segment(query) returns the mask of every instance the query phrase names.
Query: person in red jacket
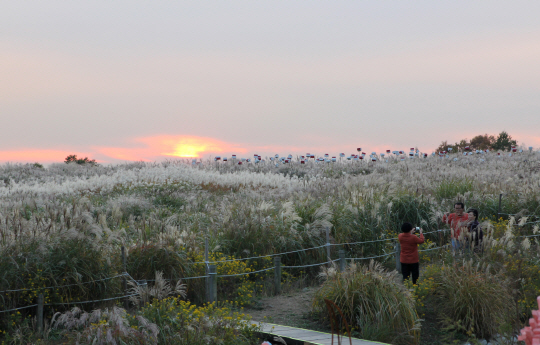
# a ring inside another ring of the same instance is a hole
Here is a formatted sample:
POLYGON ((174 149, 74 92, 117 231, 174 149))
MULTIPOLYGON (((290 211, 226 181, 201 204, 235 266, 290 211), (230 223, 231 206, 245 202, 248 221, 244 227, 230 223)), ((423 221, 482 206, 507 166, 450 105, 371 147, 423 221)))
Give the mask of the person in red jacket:
POLYGON ((415 229, 411 223, 405 222, 401 228, 402 233, 398 237, 401 246, 400 261, 404 281, 408 279, 412 273, 413 284, 416 284, 419 274, 419 263, 418 244, 424 243, 423 229, 419 228, 420 236, 414 235, 415 229))
POLYGON ((454 252, 461 247, 459 240, 460 232, 461 227, 467 226, 468 222, 468 213, 464 213, 464 204, 461 202, 456 202, 454 206, 455 213, 451 213, 447 212, 443 215, 442 221, 447 224, 449 224, 452 230, 451 235, 451 241, 454 252))

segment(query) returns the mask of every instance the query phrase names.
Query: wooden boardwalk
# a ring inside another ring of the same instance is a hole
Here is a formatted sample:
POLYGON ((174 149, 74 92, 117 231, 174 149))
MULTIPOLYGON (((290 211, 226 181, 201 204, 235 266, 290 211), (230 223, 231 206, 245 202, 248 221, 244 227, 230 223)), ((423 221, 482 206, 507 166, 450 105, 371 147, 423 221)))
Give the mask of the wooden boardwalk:
MULTIPOLYGON (((267 323, 262 323, 263 328, 262 333, 281 337, 289 344, 289 340, 295 341, 293 343, 304 345, 332 345, 332 336, 331 334, 297 328, 267 323)), ((352 345, 366 345, 385 344, 383 343, 363 340, 352 338, 352 345)), ((350 343, 348 337, 343 337, 341 343, 343 345, 349 345, 350 343)), ((338 345, 337 335, 334 335, 334 345, 338 345)), ((272 344, 280 344, 279 342, 271 341, 272 344)))

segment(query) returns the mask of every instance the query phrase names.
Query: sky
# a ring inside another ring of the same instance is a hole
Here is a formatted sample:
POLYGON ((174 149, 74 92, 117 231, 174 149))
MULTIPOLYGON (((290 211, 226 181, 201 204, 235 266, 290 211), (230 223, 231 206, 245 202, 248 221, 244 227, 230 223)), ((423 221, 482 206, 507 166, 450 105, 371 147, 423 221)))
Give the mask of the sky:
POLYGON ((540 147, 540 4, 536 1, 263 1, 54 1, 5 1, 0 2, 0 162, 62 162, 69 153, 106 163, 130 161, 155 161, 185 157, 242 156, 263 155, 354 153, 360 146, 364 151, 403 150, 415 147, 430 153, 444 140, 454 142, 483 133, 496 134, 504 130, 524 146, 540 147))

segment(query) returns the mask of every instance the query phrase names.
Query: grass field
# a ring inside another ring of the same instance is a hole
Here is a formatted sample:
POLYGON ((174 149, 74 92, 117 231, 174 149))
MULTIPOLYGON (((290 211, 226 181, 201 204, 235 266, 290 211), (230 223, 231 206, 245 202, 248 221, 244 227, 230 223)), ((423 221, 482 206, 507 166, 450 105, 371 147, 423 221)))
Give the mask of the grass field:
MULTIPOLYGON (((396 238, 401 222, 408 221, 430 231, 442 228, 441 217, 458 200, 479 210, 484 229, 489 233, 490 249, 481 257, 471 258, 480 268, 467 270, 470 280, 504 281, 510 299, 493 304, 510 314, 504 320, 492 319, 473 310, 456 311, 441 302, 441 286, 450 286, 451 269, 459 264, 462 270, 471 263, 457 262, 448 253, 426 254, 420 259, 438 268, 428 272, 434 283, 421 282, 424 290, 410 287, 419 318, 423 312, 423 302, 441 306, 441 318, 450 331, 465 337, 488 337, 506 330, 516 330, 526 321, 540 291, 538 248, 536 237, 522 238, 518 236, 536 234, 540 218, 540 154, 526 152, 511 155, 491 153, 483 155, 417 158, 379 157, 377 161, 300 162, 298 158, 284 164, 271 161, 238 165, 236 161, 208 161, 192 164, 191 160, 159 163, 134 163, 112 166, 65 164, 54 164, 46 168, 31 164, 5 164, 0 167, 0 298, 0 311, 32 305, 42 293, 46 302, 45 318, 50 320, 56 312, 66 312, 75 305, 68 303, 106 299, 124 294, 122 257, 121 246, 126 247, 126 272, 136 280, 155 280, 157 270, 174 285, 179 278, 205 275, 205 265, 192 263, 204 261, 204 245, 208 239, 211 262, 267 255, 321 246, 326 243, 326 228, 330 229, 330 242, 334 244, 396 238), (500 193, 502 219, 497 219, 500 193), (498 324, 497 329, 488 328, 487 324, 498 324)), ((185 280, 190 307, 181 303, 172 286, 169 296, 151 296, 152 308, 165 308, 161 302, 185 317, 181 329, 194 329, 186 337, 200 333, 194 325, 208 315, 217 315, 215 320, 207 317, 206 333, 232 343, 241 337, 246 344, 254 342, 251 328, 232 334, 207 331, 225 320, 241 318, 240 306, 252 304, 256 296, 271 294, 273 271, 219 280, 218 292, 219 310, 201 309, 205 300, 204 281, 200 279, 185 280)), ((71 332, 107 338, 107 327, 91 332, 101 322, 118 331, 119 324, 146 330, 124 336, 130 341, 172 343, 171 321, 156 320, 156 310, 132 310, 130 316, 145 318, 138 321, 112 309, 116 301, 81 304, 80 309, 110 308, 109 316, 97 318, 96 326, 80 322, 81 313, 72 317, 70 327, 65 323, 49 330, 47 342, 53 339, 75 339, 71 332), (151 324, 162 330, 155 338, 151 324)), ((35 307, 0 315, 3 342, 24 343, 23 333, 35 328, 32 324, 35 307)), ((231 261, 218 265, 218 275, 246 273, 272 266, 272 257, 240 261, 231 261)), ((344 246, 348 257, 366 257, 394 251, 392 242, 374 242, 344 246)), ((283 265, 306 265, 327 261, 325 248, 281 256, 283 265)), ((315 280, 320 271, 319 267, 285 271, 281 280, 287 284, 301 280, 315 280)), ((443 245, 448 238, 433 237, 431 246, 443 245)), ((392 256, 380 260, 387 269, 392 267, 392 256)), ((417 342, 420 337, 414 336, 399 341, 417 342)), ((337 259, 337 245, 330 255, 337 259)))

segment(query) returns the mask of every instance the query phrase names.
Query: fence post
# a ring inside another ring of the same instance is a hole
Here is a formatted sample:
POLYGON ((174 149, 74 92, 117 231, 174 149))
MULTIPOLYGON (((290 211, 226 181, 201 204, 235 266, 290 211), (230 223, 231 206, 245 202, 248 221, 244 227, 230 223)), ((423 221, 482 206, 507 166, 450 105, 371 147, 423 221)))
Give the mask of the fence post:
POLYGON ((209 265, 208 268, 208 278, 209 282, 208 286, 209 288, 207 292, 208 294, 208 303, 217 302, 217 266, 215 265, 209 265))
POLYGON ((211 299, 210 292, 211 290, 209 272, 209 264, 208 243, 208 237, 206 237, 205 240, 204 254, 205 266, 205 274, 206 276, 205 281, 206 301, 210 301, 211 299))
MULTIPOLYGON (((326 245, 327 257, 327 261, 329 261, 331 260, 330 251, 330 235, 329 237, 330 228, 328 227, 326 227, 326 245)), ((331 263, 328 264, 331 265, 331 263)))
MULTIPOLYGON (((128 293, 127 290, 127 279, 125 275, 127 272, 126 256, 125 247, 123 246, 121 246, 121 252, 123 268, 124 272, 123 281, 123 286, 125 295, 129 294, 128 293)), ((126 310, 129 306, 129 301, 128 299, 124 299, 124 307, 126 310)))
POLYGON ((37 327, 38 333, 42 334, 41 333, 43 330, 43 324, 44 304, 44 298, 43 294, 39 294, 38 298, 37 315, 37 327))
POLYGON ((341 249, 340 251, 339 249, 339 268, 340 272, 343 272, 345 270, 346 264, 345 254, 345 250, 341 249))
POLYGON ((498 222, 500 216, 501 208, 502 194, 503 196, 502 192, 499 196, 499 202, 498 206, 497 217, 496 221, 498 222))
POLYGON ((401 266, 400 258, 400 254, 401 250, 399 241, 396 241, 395 244, 395 254, 396 266, 396 270, 400 273, 402 273, 401 266))
POLYGON ((275 256, 274 259, 274 289, 275 295, 279 295, 281 292, 281 257, 279 256, 275 256))

